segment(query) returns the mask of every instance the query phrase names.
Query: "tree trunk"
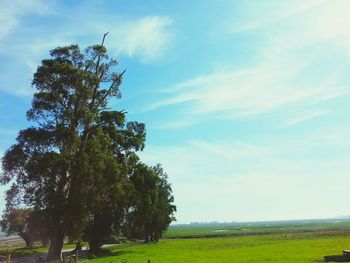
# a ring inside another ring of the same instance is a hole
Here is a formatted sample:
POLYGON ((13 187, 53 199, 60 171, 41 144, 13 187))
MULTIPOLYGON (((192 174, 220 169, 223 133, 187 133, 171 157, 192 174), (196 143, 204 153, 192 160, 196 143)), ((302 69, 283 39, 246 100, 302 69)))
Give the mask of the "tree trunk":
POLYGON ((32 248, 33 243, 28 233, 24 232, 25 233, 19 233, 19 236, 25 241, 26 247, 27 248, 29 249, 32 248))
POLYGON ((41 240, 40 240, 42 244, 43 247, 48 247, 49 243, 49 240, 46 236, 45 238, 41 238, 41 240))
POLYGON ((92 254, 99 255, 101 251, 102 245, 102 243, 101 242, 91 241, 89 243, 89 249, 92 254))
POLYGON ((32 242, 30 242, 32 241, 28 239, 24 239, 26 246, 27 249, 31 249, 33 246, 32 242))
POLYGON ((64 234, 63 233, 59 233, 51 238, 51 240, 49 250, 47 256, 47 261, 53 260, 57 260, 61 261, 62 259, 62 251, 64 238, 64 234))
POLYGON ((74 235, 68 235, 68 243, 71 244, 75 243, 76 239, 72 236, 74 235))
POLYGON ((147 233, 145 236, 145 241, 143 242, 148 243, 150 242, 150 235, 147 233))

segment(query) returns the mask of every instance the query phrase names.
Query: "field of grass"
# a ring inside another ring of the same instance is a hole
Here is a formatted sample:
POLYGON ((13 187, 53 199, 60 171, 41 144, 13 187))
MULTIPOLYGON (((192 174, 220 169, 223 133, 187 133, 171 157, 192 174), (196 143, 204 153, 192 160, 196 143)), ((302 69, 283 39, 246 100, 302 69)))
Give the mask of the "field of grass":
MULTIPOLYGON (((15 243, 11 243, 11 246, 0 246, 0 255, 6 255, 11 254, 12 259, 13 258, 26 256, 36 254, 42 254, 47 253, 48 249, 49 248, 40 246, 29 249, 25 248, 25 243, 23 242, 17 242, 15 243)), ((76 245, 74 244, 65 244, 63 249, 74 249, 76 245)))
MULTIPOLYGON (((288 263, 323 262, 324 255, 340 254, 345 249, 350 249, 350 220, 312 220, 310 221, 295 221, 240 223, 222 223, 181 225, 171 226, 166 235, 168 237, 155 244, 140 244, 133 246, 126 246, 110 248, 103 257, 96 258, 86 261, 86 263, 117 263, 121 262, 136 263, 146 263, 149 259, 153 263, 169 263, 190 262, 197 263, 214 262, 261 263, 265 262, 276 263, 288 263), (228 235, 220 237, 212 237, 211 234, 220 235, 228 235), (231 234, 237 234, 237 236, 228 236, 231 234)), ((23 248, 23 243, 17 243, 10 247, 0 247, 0 254, 11 253, 12 258, 26 255, 46 253, 48 248, 39 247, 30 250, 23 248)), ((64 248, 74 248, 75 244, 67 244, 64 248)))
POLYGON ((343 249, 350 248, 350 233, 344 232, 322 232, 318 233, 275 234, 266 235, 248 236, 194 239, 164 239, 156 244, 146 244, 112 250, 112 255, 95 259, 89 260, 88 263, 108 263, 113 262, 146 263, 149 258, 152 263, 168 263, 191 262, 195 263, 216 262, 220 263, 225 262, 250 263, 255 262, 260 263, 264 262, 277 263, 292 263, 323 262, 323 256, 341 253, 343 249))
POLYGON ((230 223, 212 223, 198 224, 176 225, 170 226, 168 230, 164 235, 165 238, 170 238, 180 236, 180 237, 187 236, 206 235, 231 234, 260 233, 270 233, 294 231, 294 232, 301 231, 318 231, 324 229, 330 230, 349 229, 350 231, 350 219, 331 219, 329 220, 304 220, 282 221, 260 222, 240 223, 236 222, 230 223))

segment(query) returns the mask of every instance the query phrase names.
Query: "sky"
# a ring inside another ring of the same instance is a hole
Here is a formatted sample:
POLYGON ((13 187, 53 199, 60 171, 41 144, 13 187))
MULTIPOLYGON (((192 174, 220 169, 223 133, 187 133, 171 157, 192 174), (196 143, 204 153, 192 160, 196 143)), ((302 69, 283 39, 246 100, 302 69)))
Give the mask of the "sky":
MULTIPOLYGON (((161 163, 168 174, 175 198, 177 223, 187 223, 195 221, 248 221, 321 218, 349 215, 350 155, 350 20, 350 0, 251 1, 217 0, 172 1, 168 0, 108 1, 99 0, 81 1, 47 0, 0 0, 0 155, 14 143, 19 130, 30 126, 24 115, 29 108, 34 90, 31 84, 33 74, 42 59, 48 58, 49 49, 75 43, 83 47, 100 43, 104 33, 109 32, 105 42, 110 55, 118 60, 118 71, 127 70, 121 88, 123 99, 110 102, 113 109, 125 109, 128 113, 128 119, 145 122, 147 131, 146 147, 140 154, 143 161, 151 165, 161 163)), ((0 198, 0 209, 4 209, 4 198, 0 198)), ((1 196, 8 186, 1 186, 0 191, 1 196)))

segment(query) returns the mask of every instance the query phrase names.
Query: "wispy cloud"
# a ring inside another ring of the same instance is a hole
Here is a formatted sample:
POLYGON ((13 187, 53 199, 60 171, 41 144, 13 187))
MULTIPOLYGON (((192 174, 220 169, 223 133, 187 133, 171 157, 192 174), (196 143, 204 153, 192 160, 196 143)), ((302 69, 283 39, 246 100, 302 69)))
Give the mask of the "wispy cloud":
POLYGON ((168 98, 158 102, 148 105, 147 109, 151 110, 170 105, 191 102, 190 106, 192 114, 204 114, 210 112, 227 111, 237 116, 246 115, 257 114, 277 109, 292 104, 300 103, 305 104, 313 104, 341 96, 347 93, 350 87, 344 86, 333 87, 326 77, 322 78, 323 83, 316 79, 314 85, 305 83, 302 80, 297 83, 298 75, 309 63, 304 61, 294 61, 290 60, 286 63, 276 61, 247 70, 242 71, 220 72, 194 78, 194 79, 178 84, 178 89, 168 98))
POLYGON ((117 56, 124 55, 130 57, 134 57, 144 62, 149 62, 162 56, 167 49, 174 37, 169 28, 174 21, 168 16, 150 15, 152 16, 145 16, 137 18, 131 17, 119 17, 117 16, 101 18, 97 20, 93 19, 89 21, 87 26, 83 30, 87 31, 92 29, 93 27, 95 32, 99 32, 101 36, 106 31, 110 32, 107 41, 109 49, 113 51, 117 56))
POLYGON ((150 16, 148 17, 144 17, 136 20, 124 22, 112 29, 112 39, 109 41, 111 48, 120 54, 124 54, 130 57, 137 57, 144 61, 148 61, 162 56, 170 41, 172 36, 168 31, 167 28, 173 22, 169 17, 155 16, 150 16))
MULTIPOLYGON (((325 46, 329 47, 334 46, 338 48, 346 54, 350 55, 350 34, 348 30, 350 19, 346 11, 350 8, 350 2, 345 0, 340 0, 331 2, 327 1, 306 1, 306 3, 310 2, 313 6, 312 8, 304 9, 294 13, 287 18, 281 21, 276 21, 270 24, 270 28, 273 28, 274 34, 269 34, 267 38, 270 42, 270 47, 265 49, 266 55, 269 56, 287 52, 294 52, 299 49, 307 48, 314 49, 317 47, 319 49, 325 46)), ((254 30, 260 31, 258 24, 254 30)))
POLYGON ((344 127, 340 131, 328 129, 295 136, 288 138, 282 136, 278 139, 268 137, 257 143, 231 140, 221 141, 213 141, 195 140, 176 146, 147 147, 142 155, 143 160, 150 164, 161 162, 172 180, 176 202, 179 208, 178 216, 183 222, 215 220, 217 218, 224 220, 263 220, 297 218, 326 217, 343 213, 343 207, 346 203, 344 198, 348 191, 344 184, 350 183, 349 170, 350 157, 349 153, 350 145, 340 143, 349 135, 348 128, 344 127), (245 207, 256 207, 248 211, 245 207), (332 197, 324 194, 326 190, 332 197), (322 201, 324 206, 318 205, 322 201))
POLYGON ((298 15, 311 9, 312 8, 316 8, 320 5, 326 1, 324 0, 306 0, 294 5, 293 1, 272 2, 268 3, 266 2, 256 1, 248 2, 244 3, 242 9, 244 13, 242 17, 243 21, 236 22, 234 26, 230 26, 230 32, 239 32, 250 31, 268 27, 276 23, 282 22, 296 15, 298 15), (269 15, 261 15, 261 9, 268 9, 269 15))
POLYGON ((197 118, 198 119, 188 118, 181 118, 183 119, 175 120, 169 120, 163 123, 156 125, 155 128, 164 129, 176 129, 188 127, 192 126, 201 122, 202 121, 197 118))
POLYGON ((0 75, 1 82, 0 91, 21 96, 30 96, 33 91, 30 87, 31 78, 42 58, 46 57, 49 50, 59 46, 75 43, 79 43, 82 47, 97 43, 87 42, 87 39, 95 38, 98 43, 105 32, 110 31, 106 43, 111 57, 131 57, 143 63, 149 63, 162 57, 173 40, 173 36, 170 32, 169 27, 172 23, 172 19, 168 16, 146 15, 137 17, 117 15, 112 17, 105 14, 103 10, 95 10, 93 19, 89 8, 73 9, 66 9, 60 5, 60 13, 55 11, 55 1, 31 0, 23 2, 15 0, 7 1, 0 2, 0 55, 3 61, 7 61, 7 67, 3 69, 0 75), (29 15, 44 16, 52 15, 49 26, 43 23, 36 24, 35 20, 27 19, 29 15), (17 71, 21 71, 21 78, 18 75, 17 71))
POLYGON ((316 111, 314 112, 306 112, 294 118, 287 121, 283 127, 287 127, 299 124, 300 123, 304 122, 310 119, 316 118, 322 116, 328 115, 330 113, 327 111, 316 111))
POLYGON ((29 14, 44 15, 48 15, 54 12, 54 1, 36 0, 21 1, 19 0, 4 0, 0 2, 0 39, 6 36, 15 30, 17 26, 21 25, 21 18, 26 15, 29 14))
MULTIPOLYGON (((272 8, 264 9, 263 15, 254 13, 253 21, 240 22, 238 31, 254 31, 255 42, 249 46, 257 54, 258 62, 244 69, 224 70, 200 75, 176 84, 163 99, 146 106, 146 110, 152 110, 171 105, 183 104, 187 108, 189 113, 194 115, 220 112, 219 116, 229 116, 234 118, 249 115, 260 114, 281 109, 287 107, 305 107, 343 96, 350 91, 350 86, 346 84, 348 75, 343 69, 335 70, 334 66, 340 64, 350 66, 346 58, 347 53, 350 53, 346 43, 350 43, 350 34, 348 30, 350 19, 345 10, 350 6, 349 1, 341 1, 331 2, 320 0, 304 1, 301 5, 285 4, 280 4, 279 12, 275 12, 272 8)), ((312 116, 302 119, 305 121, 312 116)))

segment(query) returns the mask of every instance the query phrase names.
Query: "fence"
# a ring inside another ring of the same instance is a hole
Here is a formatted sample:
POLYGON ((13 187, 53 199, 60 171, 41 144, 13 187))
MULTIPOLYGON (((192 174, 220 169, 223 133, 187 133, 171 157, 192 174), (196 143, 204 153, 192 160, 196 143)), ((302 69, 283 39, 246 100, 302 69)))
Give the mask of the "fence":
POLYGON ((4 262, 9 263, 11 262, 11 255, 9 254, 8 256, 4 256, 0 255, 0 262, 4 262))
POLYGON ((137 245, 144 244, 144 241, 132 241, 134 242, 129 242, 118 244, 107 244, 102 247, 105 248, 110 248, 111 250, 115 250, 127 247, 135 246, 137 245))
POLYGON ((89 251, 87 250, 75 250, 77 251, 68 252, 64 252, 63 254, 63 258, 64 262, 69 263, 75 263, 79 261, 87 260, 89 256, 89 251))
MULTIPOLYGON (((46 254, 37 254, 20 257, 16 257, 12 259, 10 254, 7 255, 9 256, 4 256, 0 255, 0 263, 12 263, 25 262, 29 263, 42 262, 46 262, 46 254)), ((62 252, 63 262, 68 263, 76 263, 80 261, 84 261, 89 259, 89 255, 90 251, 87 249, 83 249, 85 250, 75 250, 67 252, 62 252)), ((109 249, 113 252, 115 252, 119 250, 124 248, 133 246, 143 244, 143 242, 137 241, 133 242, 129 242, 120 244, 108 244, 103 246, 103 248, 108 249, 109 249)), ((120 262, 125 263, 128 261, 122 259, 120 262)))
MULTIPOLYGON (((89 258, 89 253, 90 253, 88 249, 84 249, 86 250, 82 250, 66 252, 63 253, 64 262, 69 263, 75 263, 81 261, 88 260, 89 258)), ((141 242, 127 242, 129 243, 115 244, 108 244, 103 246, 103 248, 111 249, 113 251, 127 247, 129 247, 141 244, 141 242)))

